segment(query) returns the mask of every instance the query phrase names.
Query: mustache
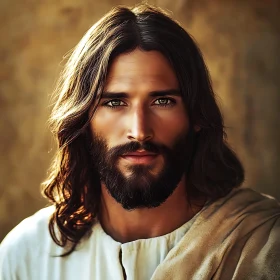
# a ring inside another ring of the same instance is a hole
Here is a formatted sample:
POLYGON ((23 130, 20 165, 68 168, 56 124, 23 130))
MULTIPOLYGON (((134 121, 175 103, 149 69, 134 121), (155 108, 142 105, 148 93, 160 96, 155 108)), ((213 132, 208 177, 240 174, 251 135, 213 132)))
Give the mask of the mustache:
POLYGON ((147 141, 142 143, 135 141, 128 143, 116 146, 116 147, 111 148, 108 152, 108 157, 111 158, 116 158, 123 155, 124 154, 132 152, 136 152, 138 150, 144 150, 148 152, 157 153, 165 153, 170 149, 165 146, 164 145, 155 143, 151 141, 147 141))

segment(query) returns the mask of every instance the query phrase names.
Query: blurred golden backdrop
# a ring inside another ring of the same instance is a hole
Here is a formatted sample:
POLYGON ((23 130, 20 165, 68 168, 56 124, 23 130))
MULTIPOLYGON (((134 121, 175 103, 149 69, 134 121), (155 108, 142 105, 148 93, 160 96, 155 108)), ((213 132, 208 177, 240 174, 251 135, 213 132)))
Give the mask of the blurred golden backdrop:
MULTIPOLYGON (((0 240, 20 221, 48 203, 40 196, 40 184, 45 178, 55 147, 47 126, 47 119, 51 109, 50 96, 55 86, 55 82, 63 66, 62 57, 75 46, 89 27, 114 6, 121 4, 134 5, 139 1, 127 0, 120 1, 108 0, 63 0, 1 0, 0 5, 0 55, 1 59, 0 74, 0 106, 1 114, 0 131, 1 152, 0 171, 0 240)), ((152 0, 147 2, 173 11, 173 16, 192 34, 201 48, 211 74, 215 91, 224 116, 230 143, 242 160, 247 172, 245 185, 257 190, 274 196, 280 199, 279 183, 280 149, 280 120, 279 116, 280 106, 280 55, 280 5, 278 0, 241 1, 231 0, 152 0)))

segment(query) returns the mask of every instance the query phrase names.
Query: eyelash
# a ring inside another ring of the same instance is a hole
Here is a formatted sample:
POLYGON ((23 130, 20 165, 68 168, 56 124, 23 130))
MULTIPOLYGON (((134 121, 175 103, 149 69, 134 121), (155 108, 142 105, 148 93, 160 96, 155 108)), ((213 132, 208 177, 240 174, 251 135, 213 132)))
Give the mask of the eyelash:
MULTIPOLYGON (((153 103, 154 103, 159 100, 166 100, 170 103, 166 104, 154 104, 154 106, 163 107, 172 107, 175 103, 176 105, 176 100, 172 98, 167 98, 164 97, 156 99, 153 103)), ((125 106, 126 105, 108 105, 110 102, 117 101, 121 103, 126 103, 119 99, 113 99, 108 101, 107 101, 102 104, 102 106, 107 107, 111 109, 114 109, 125 106)))
POLYGON ((125 105, 107 105, 111 102, 117 101, 121 103, 121 102, 124 103, 124 102, 118 99, 113 99, 108 101, 107 101, 102 104, 102 106, 107 107, 111 109, 113 109, 124 106, 125 105))
POLYGON ((166 104, 155 104, 155 106, 165 107, 169 107, 174 105, 175 103, 176 105, 176 100, 172 98, 160 98, 156 99, 154 103, 159 100, 164 100, 170 103, 166 104))

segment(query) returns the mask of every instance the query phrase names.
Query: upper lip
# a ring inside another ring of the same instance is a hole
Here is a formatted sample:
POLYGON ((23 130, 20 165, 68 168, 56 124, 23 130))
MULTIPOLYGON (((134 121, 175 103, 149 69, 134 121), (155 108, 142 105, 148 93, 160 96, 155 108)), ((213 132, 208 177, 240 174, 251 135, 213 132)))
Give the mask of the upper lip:
POLYGON ((126 154, 121 155, 123 156, 145 156, 156 155, 156 153, 146 151, 142 150, 144 151, 140 151, 130 152, 126 154))

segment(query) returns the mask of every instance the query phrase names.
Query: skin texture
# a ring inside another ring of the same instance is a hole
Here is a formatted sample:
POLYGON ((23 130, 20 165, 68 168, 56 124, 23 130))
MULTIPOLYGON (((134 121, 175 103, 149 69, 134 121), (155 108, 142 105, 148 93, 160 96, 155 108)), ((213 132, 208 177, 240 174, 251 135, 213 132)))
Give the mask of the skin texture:
MULTIPOLYGON (((160 53, 156 51, 142 51, 137 49, 129 53, 119 55, 113 62, 109 70, 103 97, 91 122, 91 130, 107 141, 108 148, 134 141, 143 142, 149 140, 163 144, 170 148, 179 136, 187 133, 189 129, 189 119, 179 92, 179 85, 175 73, 166 58, 160 53)), ((129 242, 137 239, 154 237, 166 234, 176 229, 194 216, 201 209, 189 206, 185 189, 186 179, 184 175, 173 193, 161 206, 153 208, 144 208, 127 211, 110 196, 103 182, 102 187, 100 221, 105 231, 116 240, 122 242, 129 242)), ((121 157, 116 164, 124 176, 130 176, 129 166, 136 164, 149 165, 150 172, 155 176, 163 169, 164 159, 161 155, 146 155, 144 150, 138 150, 138 154, 121 157)))

